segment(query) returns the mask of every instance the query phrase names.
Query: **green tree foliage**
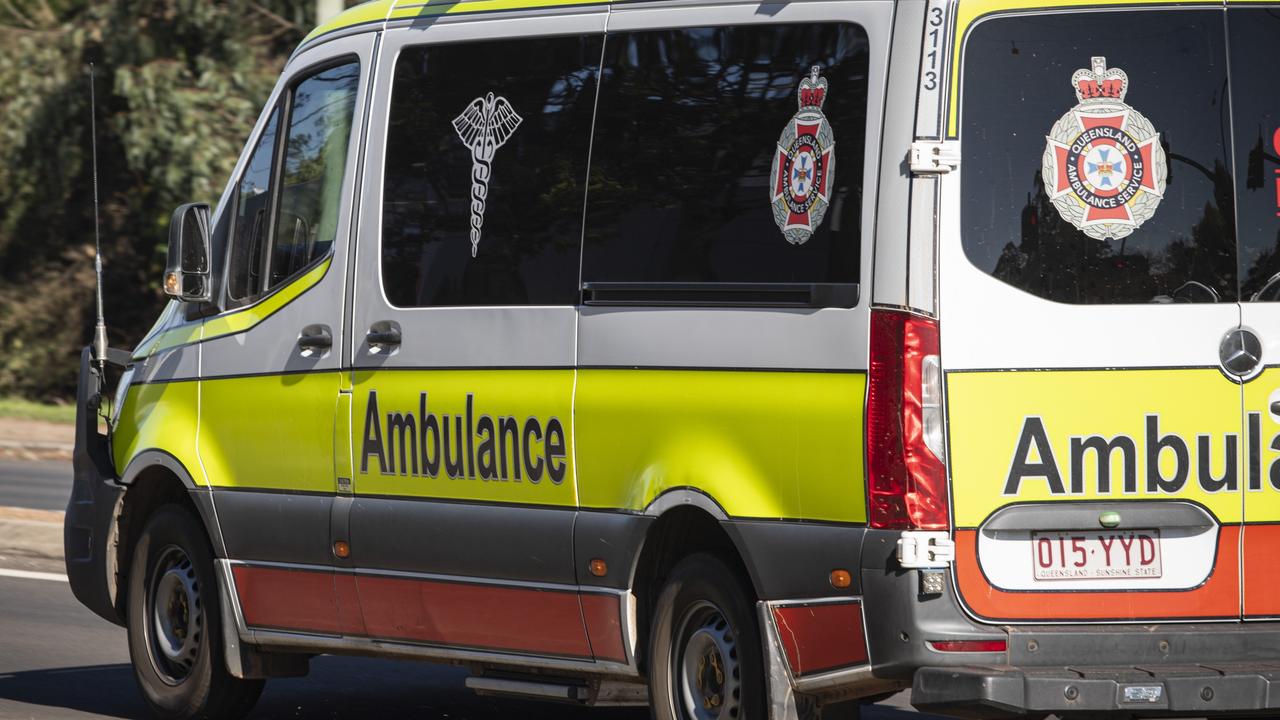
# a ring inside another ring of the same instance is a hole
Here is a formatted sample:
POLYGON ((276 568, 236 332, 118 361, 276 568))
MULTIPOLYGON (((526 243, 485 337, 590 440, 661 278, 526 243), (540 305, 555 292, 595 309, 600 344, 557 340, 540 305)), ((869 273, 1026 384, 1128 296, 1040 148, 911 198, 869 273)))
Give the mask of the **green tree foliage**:
POLYGON ((87 343, 93 322, 93 222, 88 63, 95 63, 105 304, 112 345, 130 347, 140 339, 165 302, 159 287, 170 212, 186 201, 216 202, 242 147, 289 53, 312 24, 313 0, 0 0, 0 396, 15 394, 44 399, 73 395, 79 348, 87 343))

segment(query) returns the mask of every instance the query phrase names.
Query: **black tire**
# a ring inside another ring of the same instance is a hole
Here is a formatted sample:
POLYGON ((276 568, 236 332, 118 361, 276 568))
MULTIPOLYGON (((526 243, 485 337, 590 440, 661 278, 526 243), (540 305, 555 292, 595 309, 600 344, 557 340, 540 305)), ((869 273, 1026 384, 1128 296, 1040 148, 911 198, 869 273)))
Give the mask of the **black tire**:
POLYGON ((648 670, 652 715, 657 720, 764 720, 767 716, 767 694, 760 633, 754 610, 753 594, 745 580, 717 556, 697 553, 681 561, 670 574, 658 598, 650 630, 648 670))
POLYGON ((175 505, 164 505, 151 515, 135 549, 130 567, 127 607, 129 649, 135 676, 144 699, 156 716, 168 720, 199 718, 211 720, 236 720, 248 713, 262 692, 264 681, 235 679, 227 671, 223 654, 220 607, 212 551, 200 521, 188 509, 175 505))

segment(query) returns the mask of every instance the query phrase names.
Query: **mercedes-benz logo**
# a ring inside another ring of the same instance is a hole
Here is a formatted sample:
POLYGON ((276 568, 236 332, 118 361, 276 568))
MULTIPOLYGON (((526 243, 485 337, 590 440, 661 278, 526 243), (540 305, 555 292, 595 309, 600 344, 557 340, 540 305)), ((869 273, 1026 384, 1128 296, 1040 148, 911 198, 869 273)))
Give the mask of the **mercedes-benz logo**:
POLYGON ((1259 364, 1262 353, 1262 347, 1259 338, 1250 330, 1243 328, 1234 328, 1223 337, 1220 346, 1220 361, 1227 372, 1238 377, 1248 376, 1259 364))

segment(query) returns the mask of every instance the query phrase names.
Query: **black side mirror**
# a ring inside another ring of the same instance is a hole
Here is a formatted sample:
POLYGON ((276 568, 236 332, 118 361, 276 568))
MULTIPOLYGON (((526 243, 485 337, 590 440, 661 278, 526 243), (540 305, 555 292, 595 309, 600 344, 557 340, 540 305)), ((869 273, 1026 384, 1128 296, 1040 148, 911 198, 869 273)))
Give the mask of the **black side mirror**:
POLYGON ((166 269, 164 279, 164 292, 186 302, 208 302, 211 298, 211 287, 209 267, 210 243, 210 209, 207 203, 190 203, 178 206, 171 218, 166 269))

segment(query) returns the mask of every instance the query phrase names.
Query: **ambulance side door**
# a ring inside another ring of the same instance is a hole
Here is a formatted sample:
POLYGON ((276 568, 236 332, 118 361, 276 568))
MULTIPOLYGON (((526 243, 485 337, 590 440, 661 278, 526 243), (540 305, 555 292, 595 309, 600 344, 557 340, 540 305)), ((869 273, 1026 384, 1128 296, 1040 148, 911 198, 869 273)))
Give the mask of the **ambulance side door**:
POLYGON ((572 437, 577 285, 583 196, 595 83, 603 39, 604 13, 591 11, 567 17, 523 17, 516 20, 423 24, 387 30, 373 105, 355 274, 351 353, 354 498, 350 518, 351 556, 368 636, 374 639, 591 660, 577 592, 572 543, 577 500, 572 437))
POLYGON ((234 583, 249 628, 341 635, 359 616, 354 602, 340 603, 333 580, 330 525, 335 490, 335 409, 342 381, 339 347, 343 333, 344 292, 363 111, 373 58, 374 36, 366 34, 324 44, 293 58, 224 205, 222 220, 230 224, 218 315, 205 320, 202 353, 198 446, 200 461, 208 477, 234 583))

